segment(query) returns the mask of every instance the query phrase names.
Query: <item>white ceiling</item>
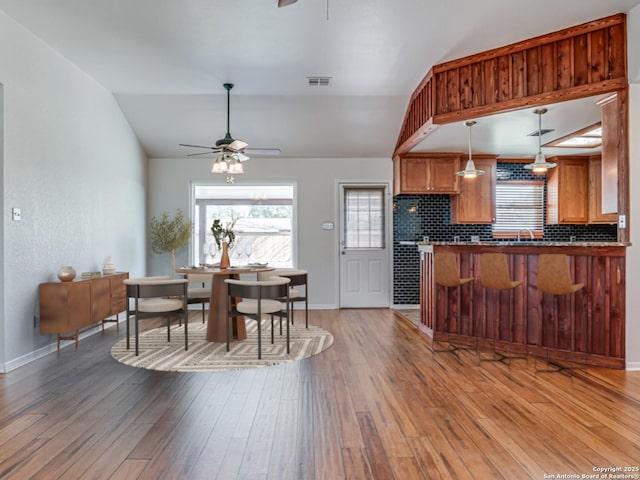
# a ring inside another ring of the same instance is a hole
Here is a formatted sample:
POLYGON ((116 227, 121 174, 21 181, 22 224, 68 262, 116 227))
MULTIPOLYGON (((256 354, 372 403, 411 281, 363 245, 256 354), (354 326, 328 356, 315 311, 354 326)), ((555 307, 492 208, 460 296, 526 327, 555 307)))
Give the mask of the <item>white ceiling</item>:
MULTIPOLYGON (((393 150, 410 95, 432 65, 631 9, 640 4, 640 0, 303 0, 284 8, 277 8, 275 0, 0 0, 2 10, 113 92, 149 157, 178 158, 198 151, 177 146, 181 143, 211 145, 226 133, 226 93, 221 83, 235 83, 231 96, 231 134, 249 143, 250 147, 278 147, 286 157, 389 157, 393 150), (307 76, 332 76, 331 87, 308 87, 307 76)), ((474 151, 512 155, 535 153, 537 139, 525 136, 537 128, 537 117, 529 111, 481 119, 473 129, 474 151)), ((542 127, 557 129, 551 136, 587 125, 598 111, 591 100, 571 103, 582 109, 579 114, 567 106, 550 106, 542 127)), ((458 124, 441 127, 415 150, 467 150, 467 128, 458 124)))

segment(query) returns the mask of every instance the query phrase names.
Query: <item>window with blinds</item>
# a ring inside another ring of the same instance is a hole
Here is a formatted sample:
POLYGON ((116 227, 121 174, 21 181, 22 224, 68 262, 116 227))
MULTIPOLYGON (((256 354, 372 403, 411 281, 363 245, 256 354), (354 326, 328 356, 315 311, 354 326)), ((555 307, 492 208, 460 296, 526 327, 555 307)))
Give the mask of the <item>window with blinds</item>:
POLYGON ((517 237, 520 231, 522 238, 527 238, 530 230, 535 238, 542 238, 544 225, 544 182, 524 181, 496 182, 496 221, 493 227, 493 238, 510 238, 517 237))
POLYGON ((345 187, 344 192, 344 217, 345 247, 351 249, 363 249, 384 248, 385 237, 384 232, 385 226, 384 187, 345 187))

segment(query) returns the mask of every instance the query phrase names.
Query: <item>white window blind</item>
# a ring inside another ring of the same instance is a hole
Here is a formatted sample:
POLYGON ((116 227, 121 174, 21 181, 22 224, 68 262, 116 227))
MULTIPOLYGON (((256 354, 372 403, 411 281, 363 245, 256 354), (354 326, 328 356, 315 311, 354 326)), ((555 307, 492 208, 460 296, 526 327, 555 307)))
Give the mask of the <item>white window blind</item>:
POLYGON ((544 219, 544 182, 511 181, 507 182, 496 182, 496 222, 493 226, 493 237, 516 237, 520 231, 525 239, 528 235, 527 229, 531 231, 536 238, 543 237, 544 219))
POLYGON ((345 227, 345 247, 353 249, 376 248, 384 248, 385 209, 384 204, 384 187, 349 187, 344 189, 345 227))

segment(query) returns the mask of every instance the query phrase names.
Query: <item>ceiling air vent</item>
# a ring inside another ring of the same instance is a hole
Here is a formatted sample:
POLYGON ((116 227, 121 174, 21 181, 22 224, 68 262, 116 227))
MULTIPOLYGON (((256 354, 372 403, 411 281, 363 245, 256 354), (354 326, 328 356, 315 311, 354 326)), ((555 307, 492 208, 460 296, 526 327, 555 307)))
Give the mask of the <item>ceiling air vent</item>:
POLYGON ((529 136, 536 137, 541 136, 554 131, 554 129, 543 129, 539 130, 536 130, 526 135, 529 136))
POLYGON ((314 86, 312 87, 321 86, 329 86, 331 82, 332 77, 307 77, 309 87, 310 86, 314 86))

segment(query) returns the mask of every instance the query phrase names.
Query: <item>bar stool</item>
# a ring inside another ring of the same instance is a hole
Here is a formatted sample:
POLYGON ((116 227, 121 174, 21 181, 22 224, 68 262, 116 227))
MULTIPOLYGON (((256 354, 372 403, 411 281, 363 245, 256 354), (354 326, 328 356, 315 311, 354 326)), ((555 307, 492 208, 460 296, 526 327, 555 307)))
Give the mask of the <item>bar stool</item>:
MULTIPOLYGON (((524 280, 511 280, 506 254, 500 253, 482 253, 480 261, 480 283, 485 289, 498 290, 512 290, 523 284, 524 280)), ((513 302, 511 296, 511 292, 509 292, 510 299, 508 303, 509 309, 508 319, 509 343, 509 351, 507 355, 497 351, 494 344, 494 350, 493 357, 489 358, 483 358, 480 354, 480 350, 478 347, 478 354, 480 361, 499 361, 504 363, 508 360, 517 359, 526 359, 526 356, 515 356, 511 355, 511 348, 513 341, 513 331, 514 327, 513 318, 513 302)), ((486 325, 486 300, 485 303, 485 312, 483 322, 483 330, 486 325)), ((499 333, 500 329, 498 326, 498 335, 494 340, 499 340, 499 333)), ((500 320, 498 324, 503 324, 500 320)))
MULTIPOLYGON (((436 284, 449 288, 457 288, 474 280, 474 277, 460 278, 456 255, 449 252, 436 252, 434 255, 434 280, 436 284)), ((445 320, 445 325, 447 332, 447 342, 450 348, 442 349, 433 349, 434 353, 446 352, 451 353, 455 353, 460 350, 467 350, 472 348, 458 345, 453 345, 450 340, 450 317, 447 313, 445 320)), ((460 301, 458 296, 458 303, 460 301)))
MULTIPOLYGON (((563 254, 539 254, 538 260, 537 287, 539 291, 557 296, 558 295, 570 295, 582 289, 585 285, 580 283, 574 284, 571 278, 569 259, 567 255, 563 254)), ((571 361, 573 364, 573 355, 575 352, 575 319, 574 296, 569 300, 570 306, 570 332, 571 337, 570 348, 571 361)), ((555 367, 554 369, 538 370, 536 365, 536 372, 558 372, 569 369, 584 368, 580 366, 568 366, 559 364, 551 361, 547 358, 547 363, 555 367)), ((542 342, 542 337, 543 333, 541 324, 539 335, 539 347, 542 342)), ((558 316, 558 323, 561 321, 558 316)), ((559 331, 558 327, 555 331, 559 331)))

